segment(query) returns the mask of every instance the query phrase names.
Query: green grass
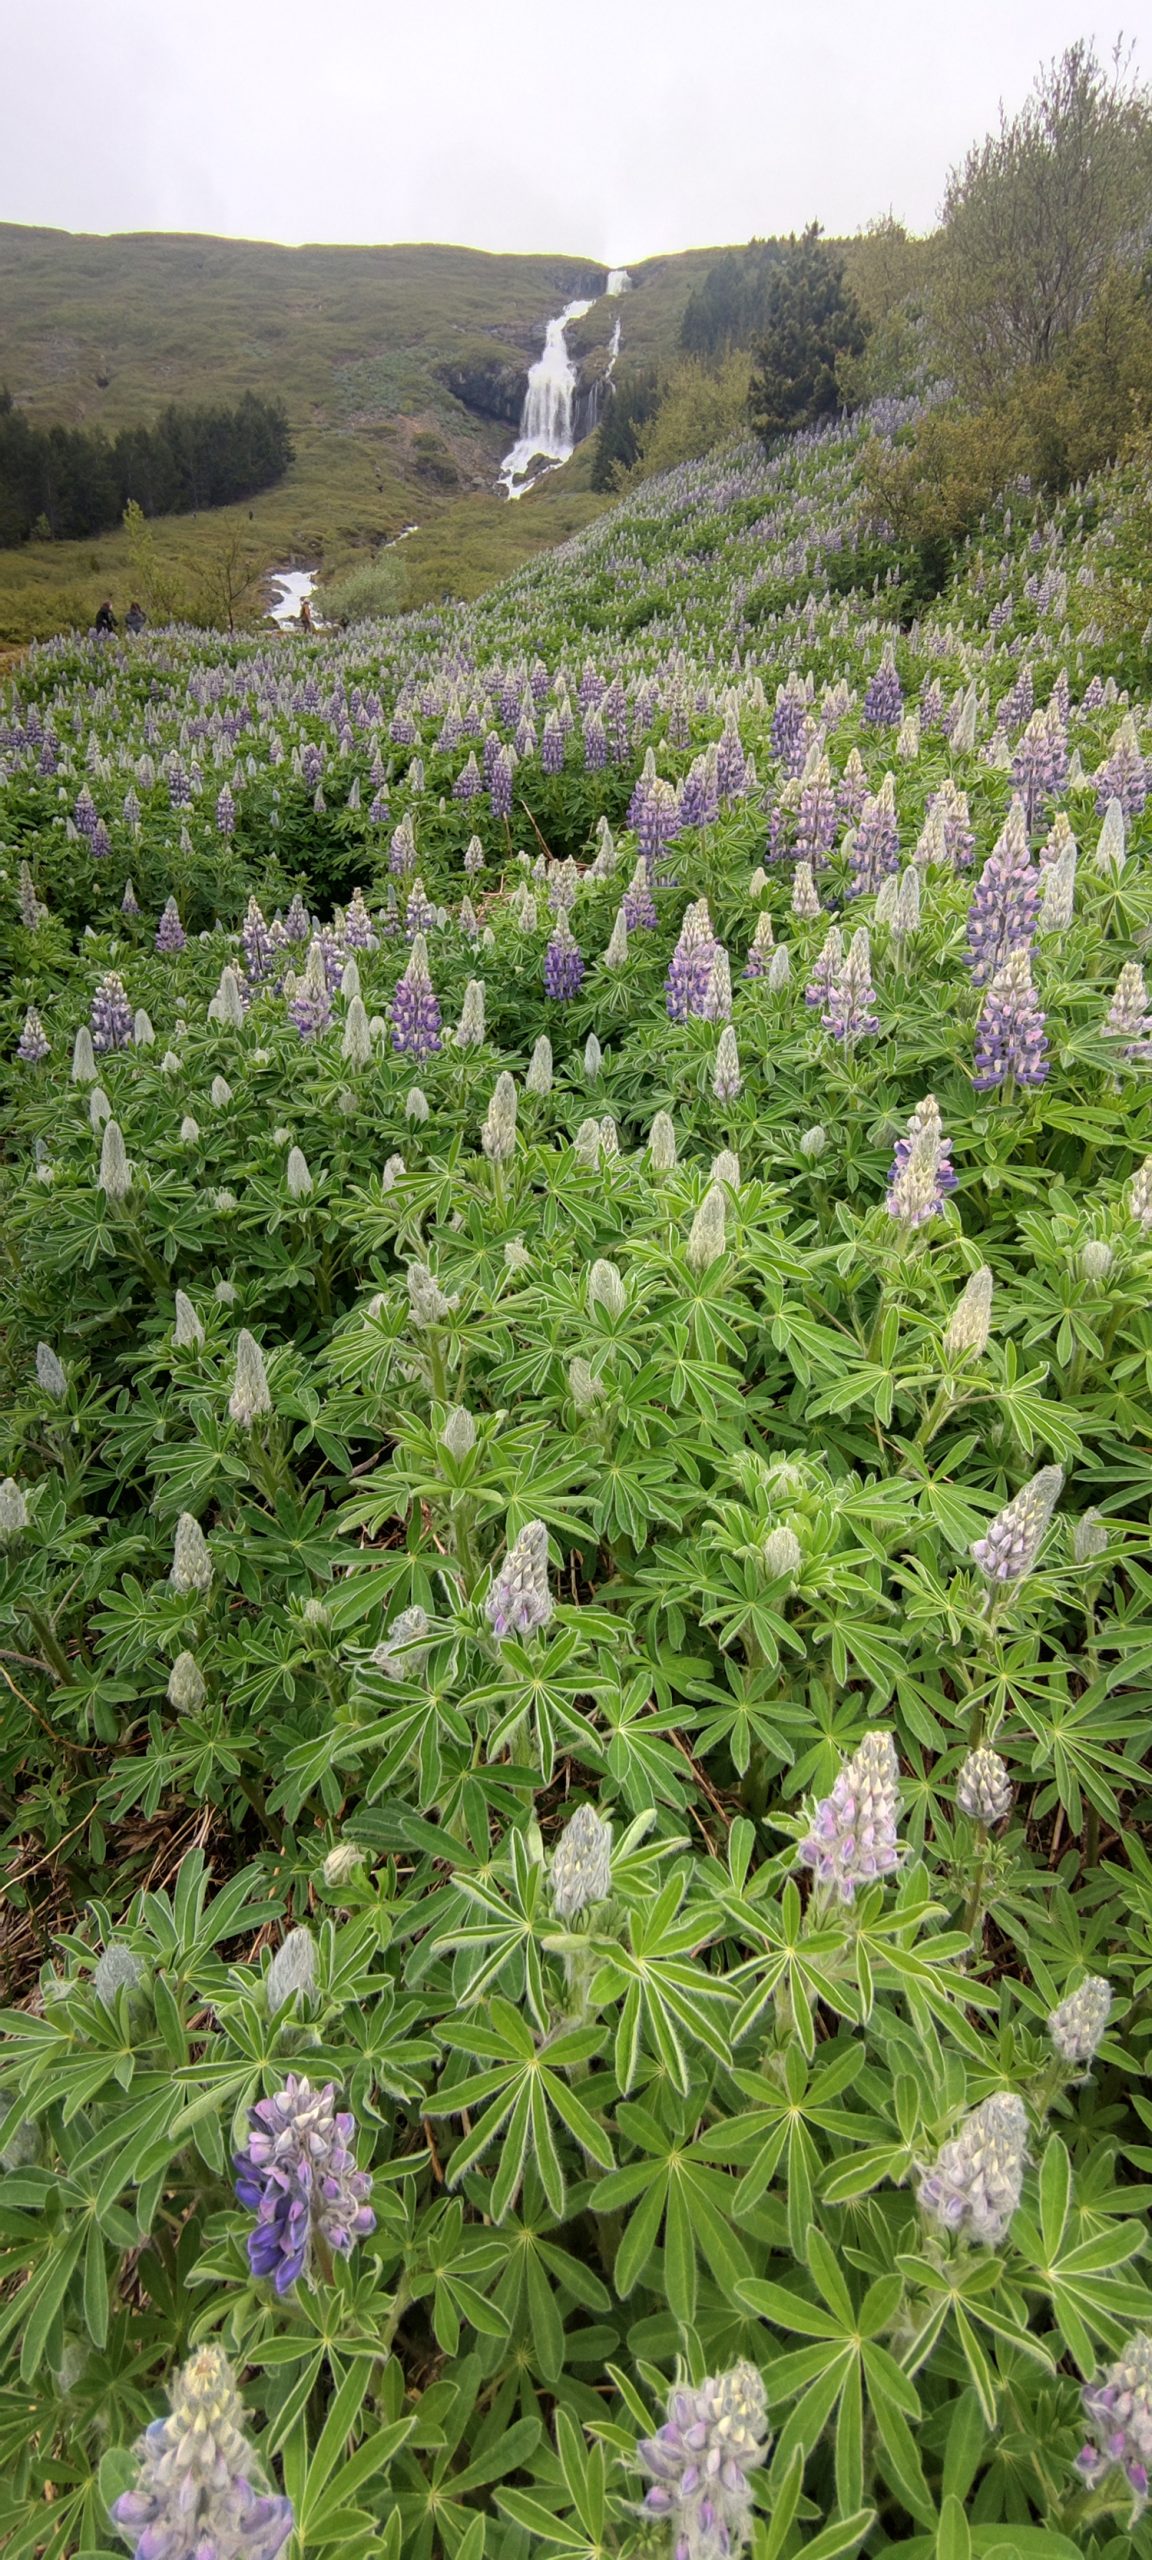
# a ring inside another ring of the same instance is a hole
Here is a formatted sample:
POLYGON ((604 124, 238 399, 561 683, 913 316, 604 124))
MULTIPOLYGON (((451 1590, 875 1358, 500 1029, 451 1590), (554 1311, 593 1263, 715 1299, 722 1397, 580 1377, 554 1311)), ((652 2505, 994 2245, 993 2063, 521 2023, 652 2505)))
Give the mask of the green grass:
MULTIPOLYGON (((564 538, 600 511, 583 454, 514 507, 492 493, 511 427, 468 410, 439 379, 442 366, 479 357, 526 366, 538 351, 544 322, 565 300, 595 290, 605 271, 583 258, 498 256, 449 246, 300 248, 194 237, 133 235, 99 238, 0 224, 0 377, 33 420, 108 427, 150 417, 170 399, 234 399, 246 388, 285 400, 298 456, 283 482, 244 507, 155 523, 159 561, 194 592, 221 546, 239 528, 259 570, 290 561, 341 573, 415 521, 422 530, 404 546, 407 603, 474 595, 539 549, 564 538)), ((131 569, 123 535, 33 546, 0 554, 0 644, 16 644, 90 618, 104 593, 121 612, 130 600, 131 569)), ((705 249, 637 266, 633 293, 578 323, 577 352, 602 347, 619 310, 626 362, 671 362, 685 303, 717 252, 705 249)))

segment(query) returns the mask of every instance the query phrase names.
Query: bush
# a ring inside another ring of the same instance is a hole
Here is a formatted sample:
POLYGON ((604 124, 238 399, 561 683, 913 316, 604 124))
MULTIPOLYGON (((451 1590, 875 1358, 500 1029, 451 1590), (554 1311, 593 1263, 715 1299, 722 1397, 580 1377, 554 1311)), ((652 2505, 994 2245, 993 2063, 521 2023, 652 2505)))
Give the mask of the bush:
POLYGON ((756 351, 756 366, 749 392, 749 416, 756 432, 767 447, 783 434, 820 423, 842 406, 842 371, 849 360, 862 355, 868 331, 858 304, 844 282, 844 259, 820 239, 818 225, 812 225, 800 238, 790 239, 769 282, 765 300, 764 332, 756 351))
POLYGON ((406 579, 403 562, 398 558, 378 555, 375 559, 349 571, 320 589, 317 601, 324 621, 336 628, 344 628, 354 624, 389 617, 402 611, 406 579))

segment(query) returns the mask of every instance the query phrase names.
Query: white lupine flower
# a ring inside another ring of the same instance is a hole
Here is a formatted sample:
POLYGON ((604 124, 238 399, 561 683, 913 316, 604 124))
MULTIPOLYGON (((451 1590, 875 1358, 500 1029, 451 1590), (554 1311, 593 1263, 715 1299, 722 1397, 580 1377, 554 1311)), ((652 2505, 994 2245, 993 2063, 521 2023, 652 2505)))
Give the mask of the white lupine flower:
POLYGON ((285 1169, 285 1181, 290 1197, 298 1200, 309 1196, 313 1189, 313 1180, 304 1154, 297 1145, 290 1149, 285 1169))
POLYGON ((515 1151, 517 1124, 517 1098, 514 1078, 506 1071, 500 1074, 489 1102, 481 1134, 481 1144, 484 1155, 491 1163, 502 1164, 508 1161, 515 1151))
POLYGON ((820 915, 821 909, 811 864, 804 859, 796 863, 793 880, 791 899, 792 912, 800 921, 812 921, 820 915))
POLYGON ((600 1124, 593 1118, 589 1117, 582 1122, 573 1141, 573 1148, 577 1161, 586 1168, 594 1169, 600 1162, 600 1124))
POLYGON ((611 1892, 612 1829, 588 1803, 581 1805, 566 1824, 553 1853, 549 1881, 557 1918, 569 1924, 588 1908, 606 1902, 611 1892))
POLYGON ((628 962, 629 938, 625 911, 622 904, 615 917, 610 937, 604 953, 604 966, 614 971, 622 969, 628 962))
POLYGON ((773 949, 766 974, 765 983, 769 992, 779 992, 788 985, 791 973, 791 960, 790 947, 782 942, 773 949))
POLYGON ((413 1260, 407 1267, 407 1282, 411 1320, 420 1329, 441 1325, 459 1306, 459 1295, 449 1298, 441 1290, 427 1265, 413 1260))
POLYGON ((170 1049, 165 1052, 161 1062, 161 1072, 169 1077, 181 1072, 182 1062, 178 1055, 170 1049))
POLYGON ((1006 1763, 996 1751, 987 1746, 977 1746, 969 1752, 958 1774, 956 1796, 959 1807, 970 1818, 988 1826, 1002 1820, 1010 1810, 1013 1796, 1012 1782, 1006 1763))
POLYGON ((344 964, 340 982, 340 992, 345 1001, 350 1004, 361 997, 361 983, 358 965, 355 959, 350 956, 344 964))
POLYGON ((250 1430, 258 1417, 273 1410, 262 1353, 252 1334, 243 1328, 237 1337, 235 1378, 229 1401, 229 1412, 232 1420, 245 1430, 250 1430))
POLYGON ((472 979, 467 983, 459 1023, 455 1035, 458 1046, 479 1045, 484 1041, 486 1030, 485 989, 483 981, 472 979))
POLYGON ((90 1029, 87 1025, 82 1025, 76 1032, 73 1049, 71 1072, 72 1081, 80 1083, 91 1083, 97 1079, 98 1072, 90 1029))
POLYGON ((218 989, 208 1006, 208 1018, 231 1030, 243 1029, 245 1016, 243 995, 238 974, 232 966, 226 965, 222 971, 218 989))
POLYGON ((115 2011, 121 1990, 127 1990, 130 1994, 138 1989, 144 1977, 144 1967, 132 1949, 125 1942, 113 1940, 100 1956, 92 1974, 92 1991, 106 2009, 115 2011))
POLYGON ((186 1595, 196 1591, 206 1594, 211 1590, 214 1574, 212 1559, 199 1524, 193 1515, 183 1511, 178 1520, 175 1535, 173 1560, 169 1578, 177 1590, 186 1595))
POLYGON ((584 1073, 589 1082, 594 1082, 600 1076, 603 1060, 603 1053, 599 1042, 594 1032, 590 1032, 586 1041, 583 1056, 584 1073))
POLYGON ((297 1993, 311 1994, 315 1984, 317 1952, 315 1942, 307 1928, 301 1926, 292 1929, 272 1958, 264 1981, 268 2014, 272 2018, 297 1993))
POLYGON ((1027 2118, 1022 2102, 1014 2093, 1002 2092, 990 2096, 966 2118, 957 2135, 944 2144, 934 2165, 919 2179, 919 2201, 926 2212, 948 2232, 961 2233, 987 2246, 995 2246, 1006 2234, 1020 2200, 1026 2156, 1027 2118))
POLYGON ((742 1089, 743 1080, 735 1031, 729 1022, 721 1032, 713 1068, 712 1089, 714 1098, 722 1103, 737 1099, 742 1089))
POLYGON ((551 1041, 543 1034, 535 1043, 532 1057, 525 1079, 525 1091, 537 1096, 546 1096, 552 1091, 553 1073, 553 1057, 551 1041))
POLYGON ((1116 877, 1124 867, 1126 856, 1126 828, 1123 810, 1120 800, 1114 796, 1108 801, 1096 849, 1095 859, 1097 868, 1109 876, 1116 877))

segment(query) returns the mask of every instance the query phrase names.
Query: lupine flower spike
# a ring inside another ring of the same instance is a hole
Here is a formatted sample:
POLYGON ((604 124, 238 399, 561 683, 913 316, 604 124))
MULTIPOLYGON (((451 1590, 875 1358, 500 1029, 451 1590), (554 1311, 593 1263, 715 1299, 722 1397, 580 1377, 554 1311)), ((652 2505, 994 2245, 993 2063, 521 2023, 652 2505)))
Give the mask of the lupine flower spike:
POLYGON ((752 2517, 751 2474, 764 2463, 770 2443, 764 2382, 755 2366, 743 2361, 724 2374, 706 2379, 699 2387, 676 2386, 668 2396, 665 2421, 656 2435, 639 2443, 636 2458, 652 2480, 643 2502, 646 2514, 671 2525, 673 2560, 735 2560, 749 2539, 752 2517))
POLYGON ((235 2160, 237 2200, 258 2217, 246 2243, 253 2276, 272 2277, 276 2293, 285 2294, 302 2278, 312 2282, 317 2264, 323 2270, 325 2256, 350 2254, 355 2242, 376 2228, 370 2201, 372 2179, 355 2165, 355 2119, 349 2112, 336 2112, 333 2084, 314 2090, 308 2080, 290 2073, 283 2089, 250 2109, 248 2146, 235 2160))
POLYGON ((171 2386, 171 2416, 152 2422, 136 2447, 139 2468, 135 2486, 118 2497, 109 2511, 117 2530, 133 2547, 137 2560, 274 2560, 293 2529, 291 2501, 262 2487, 259 2459, 243 2433, 244 2414, 231 2369, 219 2347, 209 2342, 194 2353, 171 2386))
POLYGON ((1023 2103, 1014 2093, 1000 2092, 989 2097, 966 2118, 958 2134, 944 2144, 934 2164, 920 2178, 918 2192, 922 2208, 943 2230, 994 2247, 1006 2234, 1020 2200, 1026 2156, 1027 2120, 1023 2103))
POLYGON ((828 1797, 817 1803, 810 1833, 799 1845, 799 1861, 812 1869, 817 1885, 849 1905, 860 1888, 895 1872, 900 1853, 897 1829, 899 1815, 898 1764, 893 1738, 882 1730, 867 1734, 858 1749, 844 1764, 828 1797))

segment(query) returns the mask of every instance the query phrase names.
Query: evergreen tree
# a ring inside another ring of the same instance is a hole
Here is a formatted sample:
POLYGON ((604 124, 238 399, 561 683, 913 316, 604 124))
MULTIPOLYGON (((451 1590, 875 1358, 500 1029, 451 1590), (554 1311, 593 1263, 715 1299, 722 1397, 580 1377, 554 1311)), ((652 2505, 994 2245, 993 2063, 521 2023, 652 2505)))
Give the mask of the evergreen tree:
POLYGON ((246 392, 235 408, 167 406, 153 425, 122 429, 111 443, 103 432, 31 425, 5 390, 0 393, 0 545, 16 545, 39 533, 58 539, 83 537, 118 525, 128 505, 135 502, 145 516, 217 507, 251 496, 280 478, 294 456, 284 407, 246 392))
POLYGON ((631 374, 612 386, 611 395, 598 429, 591 473, 591 487, 596 490, 610 490, 617 485, 617 475, 631 468, 638 456, 641 430, 658 408, 660 393, 658 378, 655 372, 631 374))
POLYGON ((781 435, 815 424, 836 412, 841 400, 838 369, 843 359, 862 354, 868 332, 860 309, 845 283, 843 258, 820 238, 820 227, 814 223, 797 239, 794 235, 785 245, 767 292, 764 330, 749 396, 749 414, 755 431, 767 447, 781 435))

